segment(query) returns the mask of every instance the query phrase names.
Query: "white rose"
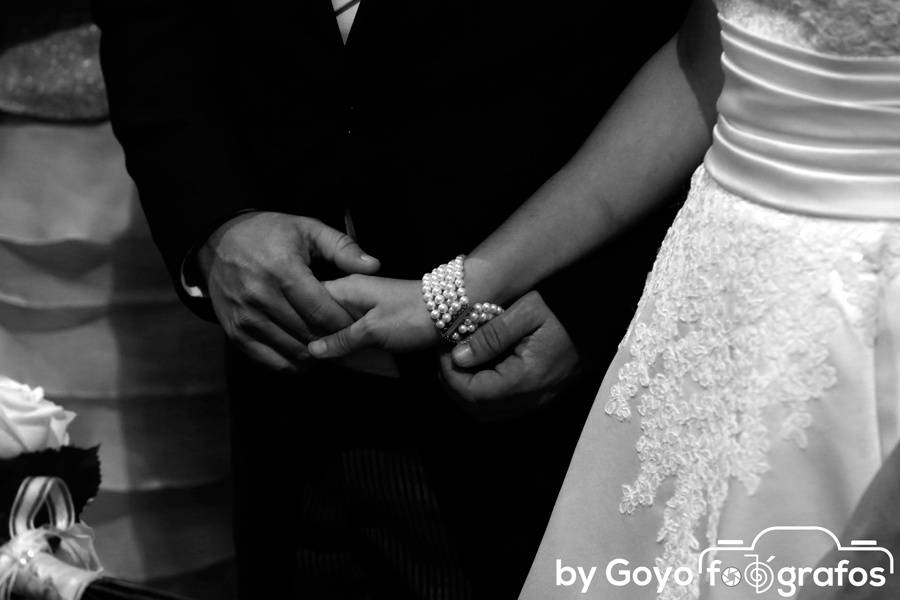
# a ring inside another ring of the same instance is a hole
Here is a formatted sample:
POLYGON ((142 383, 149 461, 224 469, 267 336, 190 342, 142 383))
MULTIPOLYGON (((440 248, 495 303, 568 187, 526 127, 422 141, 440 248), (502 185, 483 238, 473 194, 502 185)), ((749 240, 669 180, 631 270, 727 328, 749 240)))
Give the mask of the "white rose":
POLYGON ((22 453, 58 448, 69 443, 67 428, 75 417, 75 413, 68 411, 44 398, 42 387, 32 388, 0 375, 0 458, 11 458, 22 453))

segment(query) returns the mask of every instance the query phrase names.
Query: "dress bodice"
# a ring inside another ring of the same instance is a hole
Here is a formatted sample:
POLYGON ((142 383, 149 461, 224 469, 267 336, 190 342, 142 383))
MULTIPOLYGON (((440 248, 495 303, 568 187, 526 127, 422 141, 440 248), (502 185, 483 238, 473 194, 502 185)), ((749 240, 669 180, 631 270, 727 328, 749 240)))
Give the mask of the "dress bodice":
POLYGON ((727 19, 763 37, 828 54, 847 56, 900 56, 900 0, 715 0, 721 14, 727 19))
POLYGON ((900 219, 897 191, 900 187, 900 0, 718 0, 722 33, 724 85, 717 104, 719 119, 713 133, 713 144, 704 161, 707 171, 720 186, 740 197, 791 212, 859 219, 900 219))

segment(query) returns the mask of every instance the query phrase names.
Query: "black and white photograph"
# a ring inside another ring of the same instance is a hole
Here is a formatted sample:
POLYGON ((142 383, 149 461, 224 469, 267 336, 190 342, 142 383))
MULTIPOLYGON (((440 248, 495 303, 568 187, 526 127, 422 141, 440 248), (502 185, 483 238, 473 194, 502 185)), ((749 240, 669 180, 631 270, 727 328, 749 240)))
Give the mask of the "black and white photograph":
POLYGON ((900 595, 900 346, 900 0, 518 0, 256 0, 0 0, 0 600, 896 600, 900 595))

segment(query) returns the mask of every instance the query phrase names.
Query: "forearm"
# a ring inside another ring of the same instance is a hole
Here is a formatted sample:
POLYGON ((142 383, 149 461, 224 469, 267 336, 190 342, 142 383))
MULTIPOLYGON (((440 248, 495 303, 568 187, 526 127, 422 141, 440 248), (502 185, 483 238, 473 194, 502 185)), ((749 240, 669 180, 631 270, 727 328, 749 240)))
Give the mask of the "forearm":
MULTIPOLYGON (((685 63, 685 48, 674 38, 646 64, 571 161, 518 210, 503 226, 471 253, 466 265, 469 296, 505 302, 517 297, 557 270, 569 264, 611 238, 667 197, 692 169, 697 166, 710 142, 712 104, 717 93, 697 93, 697 79, 685 63)), ((717 81, 704 83, 706 88, 716 87, 717 81)))

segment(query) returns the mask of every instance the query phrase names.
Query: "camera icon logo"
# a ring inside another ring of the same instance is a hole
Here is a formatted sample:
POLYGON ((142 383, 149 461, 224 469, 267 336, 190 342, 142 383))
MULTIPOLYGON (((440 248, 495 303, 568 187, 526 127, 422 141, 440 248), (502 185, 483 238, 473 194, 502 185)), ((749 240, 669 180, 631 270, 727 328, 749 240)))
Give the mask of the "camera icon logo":
POLYGON ((748 546, 741 540, 718 540, 716 545, 707 548, 700 553, 697 573, 701 576, 706 576, 711 587, 718 583, 732 589, 743 583, 759 595, 766 594, 771 589, 782 597, 792 597, 801 587, 884 587, 888 576, 894 574, 894 558, 891 551, 881 546, 874 540, 852 540, 849 545, 842 545, 835 534, 824 527, 812 526, 779 526, 763 529, 748 546), (764 536, 785 533, 792 535, 825 535, 839 552, 848 554, 834 565, 800 565, 773 563, 776 555, 760 554, 766 546, 759 545, 764 536), (856 565, 849 559, 861 552, 884 554, 883 562, 864 567, 856 565))

